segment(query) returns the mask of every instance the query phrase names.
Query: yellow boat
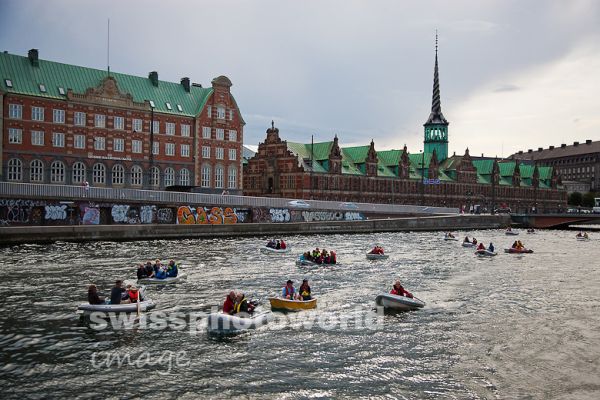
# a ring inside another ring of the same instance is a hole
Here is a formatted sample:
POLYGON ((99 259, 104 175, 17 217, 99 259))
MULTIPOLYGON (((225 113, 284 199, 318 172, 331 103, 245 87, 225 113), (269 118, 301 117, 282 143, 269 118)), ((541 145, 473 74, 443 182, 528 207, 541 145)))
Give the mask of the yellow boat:
POLYGON ((313 309, 317 308, 317 299, 313 298, 310 300, 305 301, 301 300, 292 300, 274 297, 270 297, 269 299, 272 311, 273 310, 298 311, 302 310, 313 309))

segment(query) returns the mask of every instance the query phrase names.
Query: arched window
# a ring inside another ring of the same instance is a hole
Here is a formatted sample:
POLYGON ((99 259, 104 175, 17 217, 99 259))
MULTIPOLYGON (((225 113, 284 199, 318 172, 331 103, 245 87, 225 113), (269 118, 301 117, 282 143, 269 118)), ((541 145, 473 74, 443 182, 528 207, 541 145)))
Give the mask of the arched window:
POLYGON ((235 165, 231 165, 228 169, 228 188, 231 189, 235 189, 237 186, 237 168, 235 165))
POLYGON ((50 171, 50 182, 53 183, 64 183, 65 181, 65 165, 63 162, 59 161, 55 161, 51 164, 50 171))
POLYGON ((157 167, 152 167, 150 171, 150 183, 149 181, 150 186, 152 186, 156 187, 160 185, 160 169, 157 167))
POLYGON ((21 181, 22 179, 22 164, 21 160, 17 159, 10 159, 8 162, 8 170, 7 179, 10 181, 21 181))
POLYGON ((215 188, 224 188, 223 184, 224 170, 223 166, 219 165, 215 167, 215 188))
POLYGON ((190 184, 190 173, 188 169, 184 168, 182 168, 179 172, 179 184, 182 185, 186 186, 190 184))
POLYGON ((211 166, 206 164, 202 166, 201 173, 201 186, 204 187, 210 187, 211 171, 211 166))
POLYGON ((44 166, 42 161, 40 160, 32 160, 30 164, 30 182, 43 182, 44 180, 44 166))
POLYGON ((124 167, 120 164, 115 164, 112 169, 112 184, 115 185, 123 185, 124 183, 124 167))
POLYGON ((174 169, 169 167, 165 169, 164 176, 164 183, 165 187, 171 186, 174 185, 175 181, 175 174, 174 169))
POLYGON ((101 163, 94 164, 92 180, 93 184, 105 184, 106 180, 106 169, 105 165, 101 163))
POLYGON ((84 163, 80 162, 77 162, 73 164, 72 169, 72 183, 75 184, 82 184, 86 179, 86 167, 84 163))
POLYGON ((131 169, 131 185, 134 186, 142 186, 143 180, 143 172, 141 167, 136 165, 134 165, 131 169))

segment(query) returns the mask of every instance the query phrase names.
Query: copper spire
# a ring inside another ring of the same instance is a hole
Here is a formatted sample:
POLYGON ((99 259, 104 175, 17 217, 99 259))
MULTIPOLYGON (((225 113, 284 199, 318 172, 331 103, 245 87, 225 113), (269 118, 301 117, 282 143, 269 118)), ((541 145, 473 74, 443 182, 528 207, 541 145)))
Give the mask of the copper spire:
POLYGON ((426 123, 427 124, 448 124, 447 120, 444 117, 441 110, 440 90, 439 83, 438 60, 438 35, 436 29, 435 50, 435 57, 434 76, 433 89, 432 104, 431 113, 426 123))

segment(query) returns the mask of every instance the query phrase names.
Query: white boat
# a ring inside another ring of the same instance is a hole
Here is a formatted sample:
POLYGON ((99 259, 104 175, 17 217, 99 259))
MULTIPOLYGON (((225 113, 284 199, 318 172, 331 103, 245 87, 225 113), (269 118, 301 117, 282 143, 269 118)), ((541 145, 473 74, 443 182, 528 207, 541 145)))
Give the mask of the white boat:
POLYGON ((296 261, 296 265, 299 266, 320 266, 333 265, 337 265, 337 263, 328 263, 330 264, 324 263, 320 263, 322 264, 316 263, 311 261, 300 257, 296 261))
POLYGON ((208 315, 207 320, 207 330, 209 334, 224 335, 238 333, 251 329, 255 329, 266 324, 273 319, 273 313, 264 312, 252 315, 248 317, 243 317, 221 313, 213 313, 208 315))
POLYGON ((471 248, 476 246, 478 244, 475 244, 471 242, 462 242, 462 246, 465 247, 471 248))
POLYGON ((145 291, 143 287, 139 289, 139 295, 143 298, 147 299, 138 303, 114 304, 105 303, 101 304, 95 304, 83 303, 78 305, 77 310, 82 311, 85 313, 95 312, 114 313, 131 313, 139 311, 144 312, 155 308, 155 304, 152 300, 145 297, 145 291))
POLYGON ((388 309, 400 311, 407 311, 416 310, 424 307, 425 303, 415 298, 410 298, 408 297, 389 294, 381 294, 376 297, 376 304, 385 308, 383 309, 388 309))
POLYGON ((590 240, 589 237, 581 236, 576 236, 576 239, 579 241, 585 241, 590 240))
POLYGON ((515 230, 507 230, 506 232, 505 230, 505 235, 513 235, 511 236, 519 235, 519 231, 515 230))
POLYGON ((289 253, 291 249, 289 246, 284 249, 278 249, 270 247, 264 246, 263 245, 260 249, 261 252, 267 254, 282 254, 289 253))
POLYGON ((385 254, 378 254, 370 253, 366 253, 366 258, 369 260, 380 260, 389 258, 389 255, 385 254))
POLYGON ((138 283, 143 284, 154 284, 163 285, 176 283, 186 278, 186 274, 184 273, 180 273, 175 277, 169 277, 162 279, 154 278, 143 278, 138 280, 138 283))
POLYGON ((444 240, 447 241, 456 241, 460 240, 456 237, 451 237, 446 235, 445 237, 444 235, 444 240))
POLYGON ((484 249, 480 250, 476 250, 475 253, 476 255, 481 256, 496 256, 497 254, 497 252, 492 252, 487 249, 484 249))

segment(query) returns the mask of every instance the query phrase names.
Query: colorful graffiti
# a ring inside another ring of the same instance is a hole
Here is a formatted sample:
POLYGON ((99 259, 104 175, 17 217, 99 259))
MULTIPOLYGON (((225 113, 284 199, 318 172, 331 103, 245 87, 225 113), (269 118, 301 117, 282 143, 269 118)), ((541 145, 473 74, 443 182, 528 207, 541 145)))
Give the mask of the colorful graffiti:
POLYGON ((269 211, 271 218, 271 222, 275 223, 290 222, 290 213, 288 209, 272 208, 269 211))
POLYGON ((14 199, 0 199, 0 225, 23 224, 31 223, 33 208, 37 206, 45 206, 46 202, 45 201, 14 199))
POLYGON ((203 207, 179 206, 177 213, 177 224, 235 224, 239 221, 235 211, 236 210, 229 207, 224 208, 218 207, 203 207))
POLYGON ((82 223, 86 225, 98 225, 100 222, 100 211, 98 208, 90 207, 85 207, 83 211, 82 223))
POLYGON ((351 221, 359 220, 363 220, 364 216, 358 212, 352 212, 330 211, 302 211, 302 217, 305 222, 322 221, 330 221, 353 220, 351 221))
POLYGON ((48 205, 46 206, 45 207, 45 217, 43 217, 47 220, 64 220, 67 218, 67 214, 66 209, 67 209, 67 205, 48 205))

